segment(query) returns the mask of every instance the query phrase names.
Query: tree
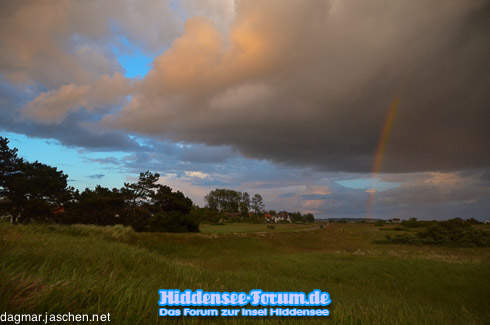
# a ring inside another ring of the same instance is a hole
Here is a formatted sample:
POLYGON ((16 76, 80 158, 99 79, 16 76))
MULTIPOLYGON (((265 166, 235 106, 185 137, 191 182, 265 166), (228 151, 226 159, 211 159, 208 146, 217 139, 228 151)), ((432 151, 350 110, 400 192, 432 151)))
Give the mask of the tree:
POLYGON ((219 205, 216 194, 215 196, 215 193, 217 190, 213 191, 212 191, 205 196, 204 198, 206 202, 206 207, 211 210, 219 211, 219 205))
POLYGON ((208 209, 223 213, 239 213, 243 217, 248 217, 250 209, 250 196, 247 192, 243 192, 227 189, 215 189, 209 193, 205 196, 206 206, 208 209))
POLYGON ((192 200, 187 197, 180 191, 174 192, 169 186, 157 184, 160 174, 148 172, 141 173, 137 183, 130 184, 126 183, 121 191, 127 195, 127 202, 130 207, 128 216, 126 219, 127 224, 132 226, 137 231, 183 232, 194 232, 199 231, 199 221, 189 216, 193 205, 192 200))
POLYGON ((221 212, 239 212, 239 208, 241 199, 241 193, 233 190, 227 189, 215 189, 206 195, 205 198, 208 208, 221 212))
POLYGON ((240 203, 240 213, 242 217, 248 217, 250 209, 250 195, 246 192, 245 191, 242 195, 242 197, 240 203))
POLYGON ((199 232, 199 220, 190 215, 193 205, 192 200, 179 191, 173 192, 170 187, 157 184, 160 174, 148 171, 141 173, 136 183, 125 183, 123 188, 110 190, 99 185, 93 190, 87 189, 81 193, 67 186, 67 175, 53 167, 38 162, 30 163, 17 156, 17 149, 9 149, 7 138, 0 137, 0 209, 12 216, 12 222, 26 222, 32 220, 48 220, 63 223, 72 223, 76 222, 103 225, 107 225, 119 223, 130 225, 137 231, 199 232))
POLYGON ((183 214, 177 211, 175 211, 162 214, 158 214, 151 217, 148 230, 158 232, 199 232, 199 222, 197 218, 193 218, 190 214, 183 214))
POLYGON ((64 216, 64 220, 60 220, 61 222, 72 223, 81 223, 103 225, 112 225, 120 223, 123 223, 123 217, 127 208, 124 194, 119 190, 115 188, 111 190, 107 188, 97 185, 94 190, 86 189, 80 194, 77 193, 75 197, 76 202, 68 206, 68 216, 64 216))
POLYGON ((128 196, 128 203, 133 207, 140 206, 146 204, 150 204, 155 191, 160 185, 156 184, 160 176, 158 173, 152 173, 149 171, 140 174, 139 178, 137 183, 124 183, 124 191, 128 196))
POLYGON ((193 219, 200 221, 205 221, 213 223, 217 223, 220 219, 224 217, 223 215, 207 207, 200 208, 199 206, 194 206, 191 211, 190 214, 193 219))
POLYGON ((132 226, 137 231, 148 231, 148 225, 152 215, 150 209, 152 202, 152 198, 159 185, 156 183, 161 175, 157 173, 152 174, 149 170, 143 173, 140 173, 138 181, 135 183, 124 183, 124 187, 120 190, 126 198, 126 202, 128 205, 127 214, 126 212, 123 219, 125 224, 132 226))
POLYGON ((290 213, 290 217, 293 223, 294 222, 304 222, 304 220, 301 213, 298 211, 296 212, 294 212, 290 213))
POLYGON ((314 215, 311 213, 307 213, 309 214, 305 214, 304 217, 303 215, 305 222, 310 223, 314 222, 315 218, 314 220, 314 215))
POLYGON ((2 204, 2 210, 11 215, 13 223, 23 222, 27 222, 31 220, 52 220, 54 217, 54 211, 71 199, 71 195, 73 188, 67 186, 67 175, 53 167, 41 163, 37 161, 33 163, 26 162, 21 158, 17 157, 17 149, 11 149, 7 146, 9 142, 7 138, 0 137, 0 196, 6 203, 2 204))
POLYGON ((416 228, 420 226, 418 220, 417 222, 417 218, 410 218, 407 220, 403 220, 401 223, 402 226, 409 228, 416 228))
POLYGON ((193 205, 192 200, 187 197, 180 191, 174 192, 172 190, 169 186, 163 185, 159 185, 157 190, 152 196, 153 208, 152 210, 157 213, 179 212, 183 214, 189 214, 191 210, 193 205))
POLYGON ((8 139, 0 136, 0 199, 2 204, 0 204, 1 213, 9 213, 10 209, 11 201, 8 199, 9 193, 12 189, 7 185, 11 181, 15 174, 20 172, 18 166, 22 161, 22 159, 17 157, 17 148, 10 149, 8 145, 9 141, 8 139))
POLYGON ((252 199, 252 207, 254 211, 255 214, 259 214, 263 212, 264 208, 264 205, 262 197, 260 194, 255 194, 252 199))
POLYGON ((153 204, 149 207, 153 213, 149 220, 148 227, 148 231, 171 232, 199 232, 199 219, 190 214, 193 205, 192 200, 187 197, 180 191, 174 192, 172 190, 169 186, 159 185, 157 191, 152 196, 152 200, 153 204))
POLYGON ((25 163, 21 169, 23 173, 19 183, 17 183, 17 196, 15 200, 21 204, 24 210, 20 215, 20 222, 34 220, 53 220, 55 216, 54 211, 58 209, 71 199, 73 188, 67 186, 67 181, 68 175, 63 173, 63 171, 58 171, 56 167, 52 167, 35 161, 34 163, 25 163))
POLYGON ((17 156, 17 148, 10 149, 8 145, 9 141, 8 139, 0 136, 0 195, 2 195, 5 188, 5 182, 7 177, 17 172, 19 164, 23 163, 23 160, 17 156))

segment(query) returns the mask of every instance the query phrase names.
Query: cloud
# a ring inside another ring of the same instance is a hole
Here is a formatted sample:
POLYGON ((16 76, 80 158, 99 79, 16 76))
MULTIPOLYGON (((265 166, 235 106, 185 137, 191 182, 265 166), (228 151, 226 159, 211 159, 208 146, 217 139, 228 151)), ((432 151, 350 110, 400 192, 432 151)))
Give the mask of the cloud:
POLYGON ((179 32, 182 18, 177 16, 170 5, 170 1, 146 2, 131 0, 110 0, 99 3, 91 1, 74 1, 24 0, 20 1, 1 1, 0 9, 0 128, 14 132, 23 133, 29 136, 58 139, 63 145, 105 150, 138 150, 139 146, 128 138, 127 132, 116 131, 98 128, 88 125, 99 120, 101 113, 106 113, 116 105, 121 103, 121 98, 127 91, 129 81, 121 77, 122 68, 115 53, 130 50, 129 42, 148 54, 161 52, 179 32))
POLYGON ((468 176, 464 176, 457 173, 422 173, 424 174, 406 175, 402 185, 398 188, 385 191, 378 200, 381 204, 395 202, 400 206, 421 205, 431 205, 448 203, 448 205, 459 203, 473 203, 490 195, 490 183, 486 180, 479 179, 475 174, 468 176))
MULTIPOLYGON (((398 185, 381 189, 376 185, 374 215, 431 218, 462 216, 484 216, 489 209, 490 151, 488 145, 490 65, 487 59, 490 47, 488 36, 490 5, 485 0, 465 1, 451 0, 350 2, 333 0, 317 1, 175 1, 143 2, 134 0, 80 1, 26 1, 0 2, 0 128, 34 137, 58 139, 62 145, 81 148, 87 151, 120 151, 112 157, 86 159, 135 175, 148 169, 163 174, 162 179, 201 202, 205 193, 217 186, 263 194, 269 208, 307 211, 319 216, 348 216, 363 217, 372 189, 346 187, 346 179, 357 185, 371 173, 380 136, 390 104, 398 97, 400 103, 382 160, 380 180, 398 185), (126 79, 117 56, 136 49, 155 61, 144 79, 126 79)), ((112 178, 106 171, 102 183, 112 178)))
MULTIPOLYGON (((348 3, 336 1, 312 2, 278 2, 244 1, 229 9, 222 8, 218 21, 229 21, 228 33, 206 17, 192 17, 185 21, 183 35, 173 41, 170 47, 154 60, 152 69, 142 81, 134 81, 131 98, 119 112, 106 114, 100 126, 133 132, 178 142, 197 143, 213 146, 230 146, 250 158, 268 159, 278 164, 309 166, 326 171, 371 172, 378 141, 389 106, 395 97, 400 103, 381 167, 384 172, 442 171, 477 168, 490 165, 490 152, 487 145, 489 116, 487 112, 490 102, 487 91, 490 80, 490 68, 487 58, 489 43, 487 33, 489 25, 485 19, 490 7, 486 1, 463 2, 452 0, 442 5, 437 1, 377 1, 368 3, 348 3)), ((85 106, 89 111, 108 103, 113 104, 128 92, 128 82, 112 82, 107 93, 111 98, 87 99, 103 78, 96 80, 92 78, 75 78, 77 82, 63 85, 57 90, 46 92, 27 104, 23 111, 26 116, 40 122, 60 122, 66 113, 85 106), (94 84, 81 83, 92 79, 94 84)), ((103 38, 108 32, 103 28, 90 28, 79 21, 70 25, 86 38, 103 38)), ((116 10, 115 16, 127 32, 133 26, 149 31, 116 10)), ((32 12, 23 7, 4 21, 13 23, 32 12)), ((48 14, 70 17, 71 7, 66 4, 48 14)), ((56 33, 48 22, 39 30, 52 38, 56 33)), ((149 47, 155 42, 151 32, 145 44, 149 47)), ((202 9, 182 4, 198 12, 202 9)), ((105 20, 113 15, 105 13, 105 20)))
POLYGON ((490 81, 490 66, 487 59, 489 46, 487 34, 489 24, 484 18, 490 7, 487 2, 434 1, 308 2, 276 2, 247 1, 239 3, 227 37, 208 19, 197 17, 186 20, 184 34, 173 42, 171 47, 153 61, 153 68, 143 80, 137 84, 135 94, 119 113, 106 116, 103 125, 177 141, 232 146, 248 157, 271 160, 276 163, 312 167, 327 171, 366 172, 372 170, 377 144, 388 109, 394 98, 399 98, 400 103, 381 168, 386 172, 442 171, 490 166, 490 151, 487 146, 490 100, 487 91, 490 81))
POLYGON ((185 176, 192 178, 204 179, 209 177, 210 176, 206 173, 201 172, 197 171, 184 171, 185 176))
MULTIPOLYGON (((372 217, 388 219, 394 217, 400 217, 406 219, 413 217, 424 219, 446 219, 459 217, 466 218, 474 217, 481 220, 487 218, 487 211, 490 206, 487 198, 490 194, 490 184, 488 180, 482 180, 480 177, 482 170, 468 174, 456 173, 452 172, 440 173, 427 172, 423 173, 395 174, 379 174, 385 181, 396 182, 401 186, 381 191, 376 191, 374 195, 374 206, 372 217)), ((306 192, 296 191, 294 198, 298 199, 296 204, 301 206, 305 209, 312 209, 314 214, 323 217, 354 217, 363 218, 367 216, 367 206, 371 191, 358 188, 349 188, 333 181, 327 181, 326 183, 332 192, 326 195, 317 195, 306 192)))
POLYGON ((92 112, 96 109, 99 110, 109 105, 114 105, 119 103, 131 92, 131 82, 120 73, 115 73, 112 79, 107 75, 102 76, 94 84, 79 86, 72 84, 64 85, 58 89, 46 93, 42 93, 37 97, 26 105, 22 110, 23 115, 39 122, 46 123, 59 123, 63 121, 68 112, 78 110, 84 107, 88 112, 92 112))
POLYGON ((99 180, 101 179, 106 175, 102 174, 95 174, 93 175, 89 175, 88 178, 91 179, 97 179, 99 180))
POLYGON ((226 33, 235 16, 236 1, 224 0, 203 0, 199 1, 189 0, 181 0, 175 3, 175 4, 183 15, 189 17, 198 16, 203 17, 207 17, 214 22, 220 31, 226 33))
POLYGON ((13 82, 27 84, 40 84, 49 89, 72 83, 81 85, 93 82, 104 74, 112 74, 122 69, 110 46, 121 46, 113 41, 124 36, 130 41, 147 51, 158 51, 167 46, 177 33, 181 22, 179 17, 175 15, 170 5, 170 0, 157 1, 111 0, 102 2, 84 1, 71 1, 28 0, 24 1, 3 1, 0 5, 0 72, 13 82))

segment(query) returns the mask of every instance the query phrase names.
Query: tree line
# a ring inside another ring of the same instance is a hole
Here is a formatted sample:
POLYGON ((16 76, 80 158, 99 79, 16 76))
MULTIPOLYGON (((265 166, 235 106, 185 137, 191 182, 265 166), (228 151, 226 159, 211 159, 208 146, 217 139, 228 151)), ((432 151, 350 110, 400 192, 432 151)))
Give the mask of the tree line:
POLYGON ((259 214, 264 212, 264 205, 262 196, 260 194, 256 194, 251 198, 247 192, 242 192, 229 189, 215 189, 205 196, 206 207, 212 210, 222 213, 237 213, 243 217, 248 217, 250 213, 259 214))
MULTIPOLYGON (((202 221, 207 221, 216 222, 222 219, 234 222, 249 222, 262 223, 267 222, 264 215, 277 216, 276 210, 266 210, 261 194, 255 194, 251 197, 247 192, 242 192, 229 189, 215 189, 205 196, 206 205, 204 209, 199 209, 198 218, 202 221)), ((290 212, 282 211, 278 214, 285 214, 289 216, 292 223, 309 223, 314 222, 314 215, 310 213, 304 214, 297 212, 290 212)))
MULTIPOLYGON (((277 214, 272 210, 266 211, 262 196, 258 193, 251 196, 247 193, 228 189, 215 189, 205 196, 206 205, 203 209, 193 205, 192 200, 179 191, 172 190, 169 186, 158 184, 160 174, 147 171, 141 174, 135 183, 124 183, 123 187, 110 189, 98 185, 93 189, 88 188, 81 192, 68 185, 68 175, 54 167, 36 161, 31 163, 18 156, 16 148, 10 148, 8 139, 0 136, 0 216, 9 215, 13 223, 27 223, 32 221, 71 224, 79 223, 83 224, 110 225, 120 224, 133 227, 136 231, 171 232, 199 232, 199 221, 218 222, 224 219, 231 222, 250 222, 261 223, 265 222, 264 213, 277 214)), ((313 214, 302 215, 298 212, 290 213, 292 222, 314 222, 313 214)))
POLYGON ((191 212, 194 203, 180 191, 174 191, 166 185, 157 184, 160 174, 148 171, 140 174, 138 181, 134 183, 125 183, 123 187, 110 189, 98 185, 92 190, 87 188, 82 193, 69 186, 67 181, 68 175, 54 167, 36 161, 31 163, 18 156, 16 148, 10 149, 8 139, 0 136, 0 215, 9 214, 13 223, 27 223, 33 221, 53 222, 66 224, 81 223, 103 225, 121 224, 133 227, 137 231, 186 232, 199 232, 199 223, 197 219, 192 217, 191 212))

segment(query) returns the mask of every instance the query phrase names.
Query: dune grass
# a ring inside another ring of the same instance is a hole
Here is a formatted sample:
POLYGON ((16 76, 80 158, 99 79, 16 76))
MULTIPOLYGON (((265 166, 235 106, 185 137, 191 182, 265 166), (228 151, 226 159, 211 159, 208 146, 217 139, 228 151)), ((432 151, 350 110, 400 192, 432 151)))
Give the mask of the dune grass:
POLYGON ((136 233, 128 228, 120 227, 31 225, 15 226, 0 221, 0 312, 17 313, 110 313, 113 324, 147 324, 173 322, 184 323, 322 323, 343 324, 486 324, 490 318, 490 248, 457 248, 418 246, 380 245, 372 244, 373 240, 395 230, 380 231, 372 225, 334 224, 322 229, 305 231, 243 232, 243 224, 225 233, 178 234, 136 233), (316 288, 329 292, 332 300, 329 317, 175 317, 158 317, 158 289, 202 289, 206 291, 249 291, 257 288, 267 291, 298 291, 309 292, 316 288))

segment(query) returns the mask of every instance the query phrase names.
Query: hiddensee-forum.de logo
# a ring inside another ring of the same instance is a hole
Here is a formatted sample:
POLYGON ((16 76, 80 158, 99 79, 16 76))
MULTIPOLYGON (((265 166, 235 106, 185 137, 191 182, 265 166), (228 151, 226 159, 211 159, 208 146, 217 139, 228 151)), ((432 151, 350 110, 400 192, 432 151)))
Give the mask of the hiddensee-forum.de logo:
MULTIPOLYGON (((301 292, 264 292, 259 289, 251 290, 248 294, 244 292, 205 292, 199 289, 194 291, 188 289, 182 292, 176 289, 161 289, 159 292, 159 305, 172 307, 183 306, 245 306, 249 304, 254 307, 261 306, 284 306, 291 307, 296 306, 307 307, 328 306, 331 302, 330 295, 326 292, 316 289, 308 294, 301 292)), ((160 316, 269 316, 329 316, 329 309, 302 308, 262 308, 219 309, 186 308, 182 309, 168 308, 160 308, 159 313, 160 316)))

